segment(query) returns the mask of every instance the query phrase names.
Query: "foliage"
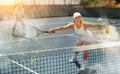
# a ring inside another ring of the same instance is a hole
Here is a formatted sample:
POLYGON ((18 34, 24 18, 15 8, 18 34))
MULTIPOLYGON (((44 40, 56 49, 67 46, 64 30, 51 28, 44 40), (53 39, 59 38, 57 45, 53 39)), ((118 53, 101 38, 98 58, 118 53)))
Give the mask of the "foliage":
POLYGON ((81 5, 84 6, 88 6, 92 5, 96 6, 100 1, 101 0, 81 0, 81 5))

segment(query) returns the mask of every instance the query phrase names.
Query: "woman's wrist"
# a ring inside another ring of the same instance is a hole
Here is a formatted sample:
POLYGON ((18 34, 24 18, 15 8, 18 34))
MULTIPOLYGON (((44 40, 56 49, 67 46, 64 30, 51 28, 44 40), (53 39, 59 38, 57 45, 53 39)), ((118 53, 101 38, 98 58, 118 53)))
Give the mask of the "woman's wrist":
POLYGON ((98 29, 101 30, 103 28, 103 24, 96 24, 98 25, 98 29))
POLYGON ((53 31, 55 31, 55 29, 50 29, 53 31))

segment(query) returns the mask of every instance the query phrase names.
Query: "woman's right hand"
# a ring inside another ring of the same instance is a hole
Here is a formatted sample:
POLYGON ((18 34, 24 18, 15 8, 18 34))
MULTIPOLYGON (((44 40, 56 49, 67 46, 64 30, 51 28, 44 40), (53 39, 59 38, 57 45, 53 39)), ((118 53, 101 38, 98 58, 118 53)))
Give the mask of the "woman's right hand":
POLYGON ((54 29, 50 29, 49 31, 48 29, 48 33, 55 33, 55 30, 54 29))

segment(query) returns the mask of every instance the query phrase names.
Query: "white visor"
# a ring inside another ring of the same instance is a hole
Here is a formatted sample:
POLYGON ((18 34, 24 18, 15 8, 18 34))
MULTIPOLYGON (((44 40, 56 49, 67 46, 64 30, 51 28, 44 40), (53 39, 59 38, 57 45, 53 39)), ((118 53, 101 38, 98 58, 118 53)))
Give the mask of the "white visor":
POLYGON ((78 12, 76 12, 73 14, 73 18, 78 17, 76 16, 80 16, 82 15, 78 12))

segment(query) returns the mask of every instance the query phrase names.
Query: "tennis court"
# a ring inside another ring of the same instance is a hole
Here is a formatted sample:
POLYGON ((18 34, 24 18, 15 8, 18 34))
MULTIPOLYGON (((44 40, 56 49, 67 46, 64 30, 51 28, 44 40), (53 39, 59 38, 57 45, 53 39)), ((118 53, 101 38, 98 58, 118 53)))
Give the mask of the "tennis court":
MULTIPOLYGON (((9 31, 7 31, 3 34, 3 38, 1 39, 0 48, 1 52, 0 53, 0 74, 76 74, 80 71, 79 70, 73 63, 69 63, 69 59, 74 55, 74 51, 79 50, 77 51, 81 51, 78 57, 77 57, 79 62, 81 63, 82 61, 82 53, 84 49, 89 50, 88 55, 87 61, 86 62, 86 66, 87 68, 96 70, 97 71, 93 74, 118 74, 120 73, 119 68, 120 70, 120 62, 119 64, 120 58, 120 42, 119 40, 114 42, 102 43, 93 43, 93 45, 84 46, 80 47, 75 47, 76 42, 78 41, 78 37, 74 36, 74 31, 72 30, 65 31, 59 32, 54 33, 56 34, 42 34, 38 37, 31 39, 15 39, 8 33, 10 33, 11 25, 14 21, 10 20, 12 21, 7 21, 9 24, 4 22, 6 22, 6 21, 2 21, 0 24, 4 25, 4 30, 1 30, 2 32, 7 29, 9 31)), ((31 19, 25 20, 25 24, 30 25, 34 25, 39 28, 47 30, 53 27, 59 26, 61 25, 65 25, 72 21, 72 18, 70 17, 60 17, 58 18, 51 18, 35 19, 31 19)), ((95 20, 98 18, 89 18, 85 17, 83 19, 86 21, 98 22, 95 20)), ((115 25, 118 27, 119 27, 119 19, 115 19, 115 21, 117 21, 115 25)))

